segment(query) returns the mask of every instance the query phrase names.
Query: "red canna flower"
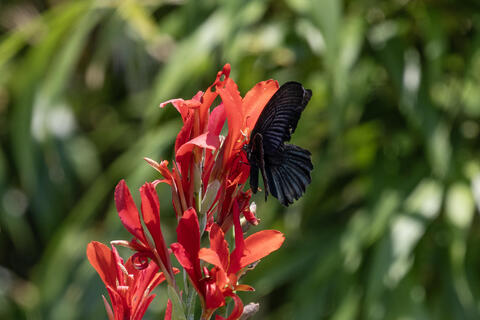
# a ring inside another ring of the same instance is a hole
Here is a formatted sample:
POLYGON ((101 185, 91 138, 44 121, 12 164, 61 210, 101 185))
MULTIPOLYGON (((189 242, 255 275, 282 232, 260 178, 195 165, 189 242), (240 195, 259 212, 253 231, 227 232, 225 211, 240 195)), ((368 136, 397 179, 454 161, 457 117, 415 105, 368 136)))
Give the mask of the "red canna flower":
MULTIPOLYGON (((175 142, 175 161, 171 172, 167 167, 167 162, 158 163, 150 159, 145 159, 166 178, 162 182, 170 183, 172 190, 172 199, 178 218, 190 208, 195 208, 200 215, 206 214, 207 225, 211 227, 215 215, 218 223, 225 232, 232 226, 232 206, 234 199, 240 198, 249 200, 251 196, 241 191, 249 173, 249 167, 244 164, 248 161, 241 149, 265 105, 278 88, 278 83, 273 80, 264 81, 257 84, 242 99, 234 81, 230 77, 230 65, 228 64, 217 74, 216 81, 204 92, 198 92, 191 100, 175 99, 162 103, 161 108, 170 103, 179 111, 184 124, 175 142), (224 138, 220 134, 226 120, 228 124, 228 135, 224 138), (218 95, 223 102, 215 107, 211 106, 218 95)), ((242 202, 240 210, 251 224, 258 224, 254 212, 250 211, 249 203, 242 202)))
POLYGON ((87 256, 91 265, 93 266, 106 286, 111 302, 111 307, 108 303, 104 296, 103 299, 109 320, 122 320, 126 319, 135 320, 141 320, 147 308, 155 296, 151 293, 156 286, 165 280, 164 274, 158 272, 158 267, 154 262, 150 262, 144 269, 140 270, 136 269, 131 258, 124 263, 113 245, 112 250, 101 243, 95 241, 88 243, 87 250, 87 256))
POLYGON ((152 259, 160 268, 165 275, 168 282, 175 288, 175 283, 174 274, 170 259, 170 254, 164 240, 160 225, 160 209, 158 197, 153 183, 145 183, 140 189, 142 218, 153 242, 147 237, 147 234, 142 225, 139 213, 128 188, 124 180, 121 180, 116 187, 115 192, 115 200, 118 213, 121 221, 124 226, 134 237, 130 242, 120 241, 113 241, 113 243, 129 247, 137 252, 132 258, 137 268, 144 268, 148 266, 148 258, 152 259))
POLYGON ((224 233, 218 224, 213 225, 210 231, 210 248, 201 248, 199 254, 199 258, 213 265, 214 265, 210 276, 216 280, 216 289, 220 291, 224 297, 228 296, 233 298, 235 305, 231 315, 227 319, 237 319, 242 313, 243 309, 243 305, 241 301, 235 293, 237 291, 251 291, 255 289, 245 284, 238 284, 238 281, 245 271, 246 267, 268 255, 279 248, 282 244, 284 240, 283 234, 275 230, 265 230, 255 233, 244 239, 239 219, 238 203, 234 203, 235 244, 235 249, 230 253, 227 241, 225 240, 224 233))
POLYGON ((266 256, 280 247, 284 240, 283 234, 274 230, 266 230, 255 233, 244 240, 239 218, 239 210, 238 205, 235 201, 234 208, 235 242, 236 246, 231 254, 220 225, 213 224, 210 231, 210 248, 200 248, 200 236, 198 218, 196 212, 192 209, 185 212, 179 223, 177 230, 178 242, 171 245, 172 250, 178 261, 185 269, 193 285, 200 296, 204 312, 202 319, 209 319, 215 310, 225 304, 225 298, 230 297, 234 300, 235 306, 229 319, 237 319, 242 314, 243 304, 235 293, 237 291, 250 291, 254 289, 250 286, 238 283, 239 278, 244 272, 246 267, 266 256), (201 269, 200 258, 214 266, 210 271, 206 268, 201 269))

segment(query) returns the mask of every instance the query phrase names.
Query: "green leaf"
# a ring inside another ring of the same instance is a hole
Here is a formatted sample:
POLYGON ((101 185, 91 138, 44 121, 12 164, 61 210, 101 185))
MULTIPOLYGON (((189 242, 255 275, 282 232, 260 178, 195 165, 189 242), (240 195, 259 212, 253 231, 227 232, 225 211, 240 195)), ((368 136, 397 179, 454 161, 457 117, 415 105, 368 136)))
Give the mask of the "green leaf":
POLYGON ((172 309, 173 307, 172 314, 172 320, 186 320, 186 318, 184 310, 183 303, 174 288, 172 288, 169 284, 168 289, 168 294, 169 298, 172 303, 172 309))

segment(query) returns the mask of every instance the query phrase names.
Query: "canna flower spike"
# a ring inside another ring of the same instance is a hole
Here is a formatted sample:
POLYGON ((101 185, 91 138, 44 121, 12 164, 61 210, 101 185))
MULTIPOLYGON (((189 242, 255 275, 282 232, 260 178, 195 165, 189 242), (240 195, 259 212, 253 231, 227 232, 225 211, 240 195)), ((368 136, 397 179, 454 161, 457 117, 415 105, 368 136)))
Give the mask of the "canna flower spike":
MULTIPOLYGON (((263 81, 257 84, 242 98, 235 83, 230 77, 230 65, 226 64, 218 74, 212 85, 204 92, 200 91, 190 100, 174 99, 164 102, 160 106, 171 104, 177 109, 183 119, 183 126, 175 142, 175 161, 170 171, 167 167, 167 162, 158 163, 150 159, 146 159, 149 164, 162 174, 164 181, 172 187, 172 199, 178 219, 190 208, 194 208, 198 214, 206 214, 207 225, 211 226, 216 215, 216 222, 226 232, 232 225, 232 204, 237 197, 246 197, 242 190, 249 174, 249 168, 246 156, 242 150, 250 131, 254 128, 256 122, 265 105, 279 88, 277 81, 273 80, 263 81), (226 121, 228 125, 228 133, 226 137, 221 136, 221 131, 226 121), (222 102, 217 106, 211 105, 219 95, 222 102)), ((259 224, 253 212, 249 210, 249 203, 245 204, 240 210, 251 224, 259 224)))
MULTIPOLYGON (((180 114, 183 125, 175 141, 175 158, 170 162, 164 160, 159 162, 146 158, 144 159, 164 177, 151 183, 147 182, 140 189, 141 204, 139 211, 124 180, 120 181, 115 189, 115 203, 121 222, 133 237, 130 241, 120 240, 112 242, 112 249, 98 242, 91 242, 87 248, 88 259, 106 285, 111 304, 104 300, 109 320, 141 319, 154 296, 151 291, 162 281, 167 280, 169 297, 164 319, 195 319, 195 295, 199 298, 202 311, 200 319, 233 320, 247 317, 256 311, 245 308, 237 292, 255 290, 249 285, 241 283, 242 276, 263 258, 280 248, 284 241, 283 233, 273 230, 262 230, 244 238, 243 232, 251 225, 258 225, 255 203, 251 202, 252 193, 258 189, 243 190, 250 173, 259 174, 251 170, 253 145, 258 146, 258 141, 251 145, 251 135, 259 131, 257 122, 262 122, 263 112, 280 90, 277 82, 273 80, 264 81, 257 84, 242 98, 235 83, 230 77, 230 65, 226 64, 217 74, 216 79, 204 92, 200 91, 190 100, 173 99, 159 105, 172 104, 180 114), (155 187, 158 183, 167 183, 171 189, 173 206, 178 224, 176 229, 177 241, 169 246, 164 239, 160 224, 160 206, 155 187), (173 268, 170 258, 172 252, 183 269, 187 280, 181 292, 175 280, 175 275, 179 270, 173 268), (124 263, 113 245, 122 245, 136 252, 124 263), (233 307, 227 318, 214 313, 226 303, 233 301, 233 307), (234 246, 226 241, 225 234, 232 226, 234 230, 234 246), (201 247, 204 237, 209 237, 209 247, 201 247), (213 104, 220 97, 219 105, 213 104), (221 134, 227 128, 227 134, 221 134)), ((275 197, 273 188, 269 189, 275 197)))

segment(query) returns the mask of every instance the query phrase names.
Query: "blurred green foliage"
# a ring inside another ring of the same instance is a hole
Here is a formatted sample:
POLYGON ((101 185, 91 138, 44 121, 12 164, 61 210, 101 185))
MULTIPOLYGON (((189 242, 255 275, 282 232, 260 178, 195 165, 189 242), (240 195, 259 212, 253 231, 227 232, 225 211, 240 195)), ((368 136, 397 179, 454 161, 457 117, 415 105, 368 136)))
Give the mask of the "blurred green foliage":
MULTIPOLYGON (((304 197, 286 210, 272 199, 265 204, 260 193, 256 198, 262 228, 276 228, 286 233, 286 245, 259 265, 246 279, 258 291, 242 294, 245 302, 260 301, 261 308, 255 319, 480 319, 480 222, 477 214, 480 206, 480 7, 477 2, 395 0, 391 1, 288 0, 282 1, 231 1, 131 0, 69 1, 65 0, 1 1, 0 10, 0 319, 107 319, 100 296, 107 293, 85 257, 86 244, 92 240, 128 239, 113 208, 113 187, 123 177, 133 189, 157 177, 141 158, 171 159, 174 140, 181 122, 174 108, 158 109, 158 103, 176 97, 189 98, 209 85, 225 62, 232 63, 232 75, 243 94, 261 79, 298 80, 314 93, 292 140, 312 151, 314 164, 313 181, 304 197)), ((166 240, 173 241, 175 224, 168 187, 159 187, 166 240)), ((162 289, 147 315, 149 319, 161 319, 167 292, 162 289)))

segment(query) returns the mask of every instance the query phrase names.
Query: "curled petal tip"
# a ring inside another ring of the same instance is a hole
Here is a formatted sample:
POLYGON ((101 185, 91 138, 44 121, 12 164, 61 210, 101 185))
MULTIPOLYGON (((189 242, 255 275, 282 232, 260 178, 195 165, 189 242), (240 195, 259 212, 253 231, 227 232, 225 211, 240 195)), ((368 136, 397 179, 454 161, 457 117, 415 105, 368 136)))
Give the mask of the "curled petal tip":
POLYGON ((167 104, 171 104, 170 103, 174 105, 178 103, 180 103, 184 101, 183 99, 178 99, 179 98, 175 99, 171 99, 167 101, 160 103, 159 106, 160 108, 164 108, 167 104))
POLYGON ((109 243, 113 246, 117 245, 120 246, 129 248, 133 250, 135 249, 135 248, 131 246, 130 242, 125 240, 114 240, 109 243))
POLYGON ((223 70, 222 69, 223 75, 224 73, 226 77, 230 77, 229 76, 231 69, 231 65, 228 63, 224 65, 223 70))
POLYGON ((144 160, 150 165, 155 168, 159 166, 160 164, 154 160, 147 157, 144 157, 144 160))

